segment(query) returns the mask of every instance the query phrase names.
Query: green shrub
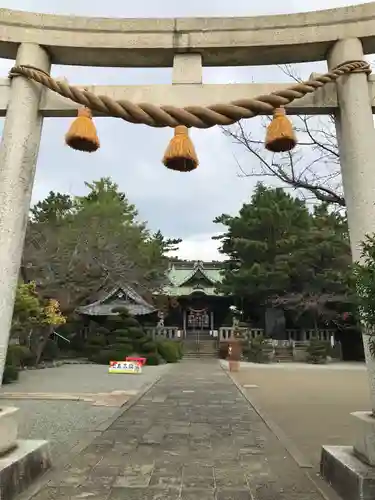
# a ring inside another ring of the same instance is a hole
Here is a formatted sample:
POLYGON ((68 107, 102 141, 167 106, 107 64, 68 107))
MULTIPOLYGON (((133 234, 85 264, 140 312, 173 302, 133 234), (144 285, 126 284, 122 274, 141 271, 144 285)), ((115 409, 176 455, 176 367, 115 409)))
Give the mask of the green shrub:
POLYGON ((95 354, 102 350, 103 348, 102 346, 88 343, 85 347, 84 354, 85 356, 90 357, 95 354))
POLYGON ((110 360, 111 361, 118 361, 122 360, 119 356, 118 351, 107 349, 109 350, 104 349, 94 354, 90 357, 90 360, 98 364, 109 365, 110 360))
POLYGON ((130 335, 127 329, 117 329, 111 332, 111 336, 122 337, 126 337, 130 336, 130 335))
POLYGON ((128 317, 128 318, 123 319, 123 323, 122 324, 127 328, 132 328, 137 327, 135 328, 140 328, 140 324, 139 323, 136 319, 132 317, 128 317))
POLYGON ((139 344, 142 345, 146 343, 153 342, 154 342, 153 338, 151 336, 147 335, 143 336, 142 338, 138 339, 137 339, 139 344))
POLYGON ((9 345, 7 353, 7 357, 6 364, 11 364, 11 365, 24 367, 25 366, 30 366, 35 363, 36 357, 27 346, 17 345, 9 345))
POLYGON ((87 340, 88 343, 92 345, 102 346, 102 347, 106 346, 107 342, 107 339, 105 335, 101 335, 95 334, 97 335, 89 336, 89 338, 87 340))
POLYGON ((146 365, 153 366, 158 365, 160 364, 160 360, 159 355, 155 352, 153 353, 148 353, 145 355, 146 359, 146 365))
POLYGON ((330 350, 330 342, 316 339, 312 339, 307 349, 308 357, 308 362, 314 364, 320 364, 325 363, 329 354, 330 350))
POLYGON ((121 360, 125 359, 125 357, 130 355, 134 352, 134 348, 132 344, 123 342, 125 343, 116 343, 110 346, 109 349, 118 353, 119 356, 123 356, 115 360, 121 360))
POLYGON ((156 351, 157 350, 157 346, 156 343, 151 340, 147 339, 147 342, 143 342, 140 346, 140 352, 143 353, 151 353, 156 351))
POLYGON ((144 337, 145 335, 144 331, 138 326, 139 327, 130 327, 127 329, 128 335, 129 336, 132 338, 136 339, 140 339, 144 337))
POLYGON ((132 344, 123 344, 114 344, 105 349, 103 349, 98 352, 94 353, 90 356, 90 360, 95 363, 102 364, 109 364, 110 361, 124 361, 126 357, 132 355, 134 351, 132 344))
POLYGON ((160 356, 168 363, 177 363, 180 358, 179 349, 176 342, 172 341, 165 340, 157 343, 157 350, 160 356))
POLYGON ((175 343, 177 347, 177 348, 179 359, 182 359, 183 357, 184 351, 183 347, 183 343, 182 341, 178 341, 176 342, 175 343))
POLYGON ((86 343, 79 335, 75 335, 75 336, 71 338, 71 341, 69 345, 69 348, 78 353, 82 353, 84 352, 86 347, 86 343))
POLYGON ((59 349, 57 344, 54 340, 50 339, 48 339, 45 346, 43 350, 42 357, 43 360, 51 361, 56 359, 59 355, 59 349))
POLYGON ((132 346, 132 339, 128 337, 118 337, 118 336, 113 339, 113 342, 111 342, 111 346, 115 344, 128 345, 132 346))
POLYGON ((8 384, 19 379, 19 371, 15 365, 9 364, 10 365, 5 365, 3 374, 2 383, 4 384, 8 384))
POLYGON ((243 351, 244 355, 248 361, 256 363, 265 363, 269 361, 269 353, 273 348, 269 345, 264 336, 261 335, 256 337, 249 340, 243 351))
POLYGON ((110 330, 108 328, 101 326, 99 326, 95 331, 96 335, 101 336, 105 336, 105 337, 109 334, 110 330))

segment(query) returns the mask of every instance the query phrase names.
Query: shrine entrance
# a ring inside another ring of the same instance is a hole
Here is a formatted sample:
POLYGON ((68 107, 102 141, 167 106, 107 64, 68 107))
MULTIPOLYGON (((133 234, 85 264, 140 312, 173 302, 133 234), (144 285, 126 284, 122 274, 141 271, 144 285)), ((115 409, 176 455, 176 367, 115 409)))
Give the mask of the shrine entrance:
POLYGON ((213 311, 210 311, 208 307, 203 308, 199 309, 191 307, 186 311, 186 339, 194 340, 198 343, 202 340, 207 340, 213 338, 213 311))

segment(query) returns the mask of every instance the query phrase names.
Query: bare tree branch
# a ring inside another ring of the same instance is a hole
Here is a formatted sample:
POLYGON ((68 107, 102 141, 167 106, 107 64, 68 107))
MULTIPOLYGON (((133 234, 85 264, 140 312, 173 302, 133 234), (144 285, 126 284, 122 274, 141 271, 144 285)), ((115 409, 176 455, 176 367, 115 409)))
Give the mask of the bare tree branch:
MULTIPOLYGON (((293 151, 276 155, 269 152, 263 147, 264 141, 252 135, 248 128, 249 124, 242 122, 230 127, 222 127, 223 133, 235 144, 242 146, 250 155, 250 167, 241 165, 236 157, 238 169, 242 177, 271 177, 280 181, 287 187, 297 190, 300 196, 309 199, 322 201, 340 208, 345 207, 345 201, 342 189, 338 147, 334 127, 334 116, 329 116, 326 120, 313 116, 298 116, 295 121, 295 130, 301 140, 293 151)), ((301 80, 291 65, 280 67, 284 73, 297 82, 301 80)), ((264 130, 269 122, 267 118, 262 124, 264 130)))

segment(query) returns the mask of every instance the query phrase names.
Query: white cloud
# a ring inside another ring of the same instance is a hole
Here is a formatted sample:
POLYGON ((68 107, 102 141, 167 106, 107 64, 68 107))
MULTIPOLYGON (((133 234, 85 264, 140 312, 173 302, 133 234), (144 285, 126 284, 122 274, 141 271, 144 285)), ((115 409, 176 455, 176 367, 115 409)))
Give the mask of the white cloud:
POLYGON ((223 255, 219 253, 218 248, 221 244, 216 240, 212 240, 213 233, 204 234, 203 234, 186 238, 181 244, 179 249, 178 256, 183 259, 201 260, 206 261, 215 260, 220 261, 224 260, 223 255))

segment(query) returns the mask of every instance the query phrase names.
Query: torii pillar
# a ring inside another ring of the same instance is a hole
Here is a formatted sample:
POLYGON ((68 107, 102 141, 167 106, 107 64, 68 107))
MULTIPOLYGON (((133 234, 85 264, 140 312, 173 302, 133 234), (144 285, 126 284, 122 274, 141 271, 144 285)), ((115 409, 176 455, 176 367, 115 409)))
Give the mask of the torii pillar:
MULTIPOLYGON (((15 298, 27 224, 38 153, 41 136, 43 119, 39 111, 40 98, 43 90, 41 86, 21 77, 14 77, 11 83, 10 93, 0 150, 0 267, 0 382, 1 386, 9 339, 15 298)), ((32 65, 48 72, 50 68, 50 59, 45 50, 37 44, 21 43, 18 49, 16 61, 17 65, 25 64, 32 65)))
MULTIPOLYGON (((368 88, 367 75, 363 73, 354 73, 339 78, 336 84, 339 106, 335 119, 341 166, 342 178, 347 211, 352 258, 355 262, 361 260, 361 244, 367 234, 375 234, 375 164, 374 157, 375 135, 371 101, 368 88)), ((369 348, 369 336, 363 331, 363 341, 370 388, 372 409, 366 412, 356 412, 352 414, 356 435, 353 446, 323 446, 321 465, 321 473, 331 484, 344 500, 369 500, 375 496, 375 360, 371 355, 369 348)), ((362 60, 364 55, 361 41, 357 38, 338 40, 328 54, 329 69, 351 60, 362 60)))

